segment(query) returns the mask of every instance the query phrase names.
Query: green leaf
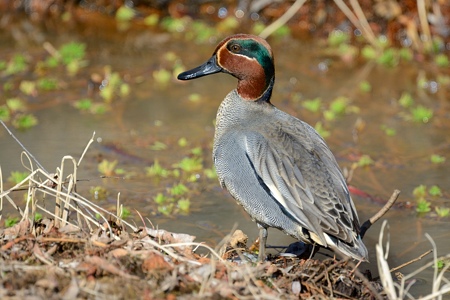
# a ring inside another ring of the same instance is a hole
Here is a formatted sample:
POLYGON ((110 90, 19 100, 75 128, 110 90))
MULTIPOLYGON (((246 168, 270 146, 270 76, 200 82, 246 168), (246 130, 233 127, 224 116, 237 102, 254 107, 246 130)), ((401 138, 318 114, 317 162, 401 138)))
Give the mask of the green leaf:
POLYGON ((414 108, 411 109, 411 113, 414 121, 419 122, 427 123, 432 117, 433 115, 433 110, 425 107, 421 105, 419 105, 414 108))
POLYGON ((320 109, 322 105, 322 101, 321 98, 314 98, 316 99, 306 100, 302 102, 302 106, 306 109, 312 112, 318 112, 320 109))
POLYGON ((359 159, 357 163, 359 167, 366 167, 374 164, 374 162, 370 156, 368 155, 362 155, 359 159))
POLYGON ((432 154, 430 158, 431 162, 435 164, 440 164, 445 162, 446 160, 447 159, 443 156, 438 155, 436 154, 432 154))
POLYGON ((421 198, 425 198, 425 197, 427 194, 426 188, 427 189, 425 185, 420 185, 416 187, 415 187, 413 191, 413 193, 414 197, 419 199, 421 198))
POLYGON ((38 124, 38 121, 36 117, 30 114, 22 114, 15 117, 11 124, 16 128, 22 130, 28 129, 38 124))
POLYGON ((399 100, 398 101, 401 106, 405 108, 411 107, 414 103, 414 101, 412 97, 409 93, 405 92, 403 92, 399 100))
POLYGON ((430 211, 431 211, 430 204, 431 206, 431 203, 422 198, 418 200, 417 204, 416 211, 420 213, 426 213, 430 211))
POLYGON ((437 197, 443 196, 442 195, 441 189, 436 185, 432 185, 434 186, 431 186, 429 190, 428 189, 428 193, 432 196, 437 197))
POLYGON ((73 62, 82 60, 84 58, 85 54, 86 45, 82 43, 72 42, 65 44, 60 48, 59 52, 61 56, 62 60, 65 65, 68 65, 73 62))
POLYGON ((130 21, 135 15, 135 13, 133 9, 125 5, 120 7, 119 8, 116 13, 116 20, 123 22, 130 21))
POLYGON ((23 181, 29 174, 29 172, 12 171, 10 176, 8 179, 8 181, 14 183, 12 184, 17 184, 23 181))

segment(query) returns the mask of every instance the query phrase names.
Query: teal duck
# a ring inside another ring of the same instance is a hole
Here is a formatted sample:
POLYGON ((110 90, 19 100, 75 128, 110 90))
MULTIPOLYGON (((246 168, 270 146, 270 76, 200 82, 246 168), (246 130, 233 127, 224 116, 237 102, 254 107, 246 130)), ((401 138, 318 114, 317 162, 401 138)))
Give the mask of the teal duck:
POLYGON ((325 142, 312 126, 276 108, 270 101, 275 78, 274 60, 271 48, 265 40, 257 36, 245 34, 238 34, 226 38, 218 44, 211 58, 200 66, 177 75, 179 80, 189 80, 220 72, 231 74, 238 79, 237 87, 226 96, 218 109, 213 147, 213 160, 221 186, 229 192, 260 227, 259 259, 263 261, 268 227, 276 228, 305 243, 322 246, 354 259, 366 261, 368 257, 368 252, 359 234, 360 225, 355 207, 344 178, 335 158, 325 142))

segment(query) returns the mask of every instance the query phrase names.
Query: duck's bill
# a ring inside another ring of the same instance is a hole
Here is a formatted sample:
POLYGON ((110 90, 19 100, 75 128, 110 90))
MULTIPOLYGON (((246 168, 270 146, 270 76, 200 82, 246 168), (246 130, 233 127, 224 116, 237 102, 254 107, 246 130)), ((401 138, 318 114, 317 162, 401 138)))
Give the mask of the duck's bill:
POLYGON ((214 54, 208 61, 201 65, 193 69, 183 72, 176 77, 180 80, 188 80, 197 78, 208 75, 217 73, 222 71, 222 68, 217 65, 216 61, 216 57, 214 54))

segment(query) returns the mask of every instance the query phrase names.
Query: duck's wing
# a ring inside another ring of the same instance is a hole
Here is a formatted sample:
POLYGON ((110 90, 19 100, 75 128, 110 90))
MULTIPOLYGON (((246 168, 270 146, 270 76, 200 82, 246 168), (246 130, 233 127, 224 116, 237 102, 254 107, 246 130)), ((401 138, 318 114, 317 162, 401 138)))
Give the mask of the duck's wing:
POLYGON ((354 244, 359 232, 359 221, 344 178, 334 157, 324 141, 312 127, 293 117, 289 122, 276 122, 267 124, 266 130, 248 132, 245 137, 246 156, 265 187, 291 217, 298 221, 304 228, 310 231, 312 240, 326 247, 331 243, 330 236, 350 244, 354 244))

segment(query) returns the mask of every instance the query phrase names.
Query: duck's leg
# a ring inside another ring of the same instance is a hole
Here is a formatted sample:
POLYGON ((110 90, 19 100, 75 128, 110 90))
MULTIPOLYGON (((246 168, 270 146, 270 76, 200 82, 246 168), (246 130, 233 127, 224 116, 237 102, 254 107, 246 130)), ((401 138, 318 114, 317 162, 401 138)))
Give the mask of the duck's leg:
POLYGON ((267 228, 264 227, 259 224, 258 223, 259 231, 259 251, 258 258, 259 262, 264 262, 265 258, 265 254, 266 242, 268 234, 267 228))

